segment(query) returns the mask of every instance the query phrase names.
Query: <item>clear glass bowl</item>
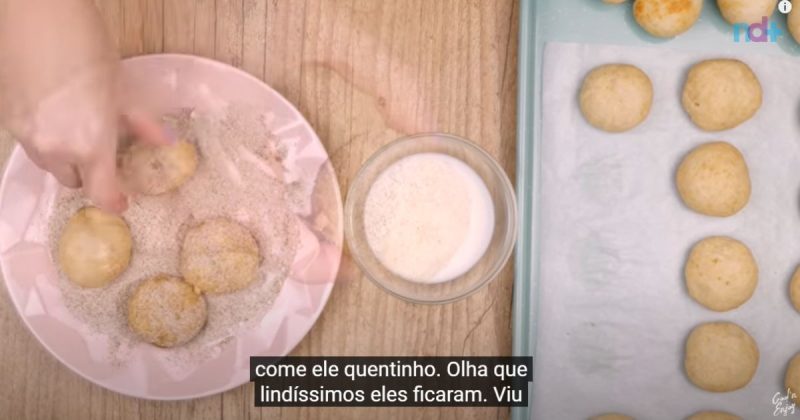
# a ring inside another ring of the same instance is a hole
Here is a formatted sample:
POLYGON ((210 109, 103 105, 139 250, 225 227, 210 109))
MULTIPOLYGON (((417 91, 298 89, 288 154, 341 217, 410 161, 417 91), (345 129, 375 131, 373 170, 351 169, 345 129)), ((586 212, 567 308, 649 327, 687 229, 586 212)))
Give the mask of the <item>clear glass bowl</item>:
POLYGON ((504 171, 494 159, 482 149, 469 141, 453 135, 438 133, 430 133, 404 137, 383 147, 371 156, 359 171, 350 186, 344 210, 344 227, 346 242, 356 263, 373 282, 395 296, 415 303, 438 304, 453 302, 464 298, 480 289, 493 279, 505 265, 513 251, 517 233, 517 212, 515 195, 513 187, 504 171), (364 224, 364 209, 367 195, 376 178, 388 167, 400 159, 417 153, 441 153, 457 158, 468 165, 482 178, 492 198, 494 211, 494 229, 488 248, 472 268, 462 275, 451 280, 438 283, 422 283, 408 280, 397 275, 382 265, 368 244, 364 224))

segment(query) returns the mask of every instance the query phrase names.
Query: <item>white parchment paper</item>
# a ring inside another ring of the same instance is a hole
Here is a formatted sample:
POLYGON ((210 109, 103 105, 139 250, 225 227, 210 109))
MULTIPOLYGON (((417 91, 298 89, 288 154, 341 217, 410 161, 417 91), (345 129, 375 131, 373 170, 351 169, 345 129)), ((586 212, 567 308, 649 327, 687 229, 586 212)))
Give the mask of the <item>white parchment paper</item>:
POLYGON ((718 133, 705 133, 694 126, 681 108, 680 95, 687 69, 695 62, 719 55, 670 51, 668 44, 657 48, 641 48, 551 43, 546 46, 543 81, 542 185, 541 190, 539 308, 532 415, 534 419, 582 419, 605 412, 622 412, 640 419, 682 419, 700 409, 723 409, 748 419, 773 418, 773 395, 781 391, 787 361, 800 350, 800 317, 788 299, 788 282, 800 259, 800 64, 796 58, 753 55, 734 56, 750 65, 762 83, 765 102, 756 117, 734 129, 718 133), (715 140, 726 140, 741 150, 749 166, 753 190, 748 207, 731 218, 711 218, 694 213, 683 205, 674 187, 674 172, 681 158, 696 145, 715 140), (753 298, 738 309, 725 313, 711 312, 692 300, 686 292, 682 274, 685 257, 694 242, 711 235, 731 235, 749 246, 759 265, 759 283, 753 298), (744 327, 758 343, 761 356, 756 375, 747 387, 734 392, 715 394, 694 387, 683 371, 683 349, 688 332, 700 322, 730 320, 744 327), (655 97, 649 118, 638 127, 624 134, 607 134, 591 127, 583 119, 576 100, 584 74, 597 65, 618 62, 634 64, 646 72, 654 83, 655 97))

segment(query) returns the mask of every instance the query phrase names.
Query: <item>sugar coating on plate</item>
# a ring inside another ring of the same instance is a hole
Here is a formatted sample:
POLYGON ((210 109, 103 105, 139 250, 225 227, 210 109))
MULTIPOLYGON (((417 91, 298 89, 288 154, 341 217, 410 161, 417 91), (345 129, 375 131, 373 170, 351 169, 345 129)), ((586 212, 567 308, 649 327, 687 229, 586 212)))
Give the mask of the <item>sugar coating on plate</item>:
POLYGON ((103 211, 94 207, 84 207, 76 212, 67 222, 60 236, 57 247, 58 262, 63 273, 73 282, 85 288, 97 288, 106 286, 126 270, 130 263, 133 245, 130 230, 126 222, 120 217, 103 211))
POLYGON ((759 80, 748 65, 738 60, 730 59, 715 59, 698 62, 690 69, 683 88, 682 99, 683 108, 697 127, 707 131, 720 131, 733 128, 748 120, 755 115, 762 103, 762 90, 759 80))
POLYGON ((615 413, 608 413, 610 414, 605 414, 591 417, 589 420, 635 420, 634 418, 626 415, 615 413))
POLYGON ((131 146, 122 154, 121 163, 121 171, 124 181, 133 191, 148 195, 157 195, 166 193, 177 189, 191 178, 197 170, 198 162, 197 148, 192 143, 182 140, 173 145, 155 146, 138 143, 131 146))
POLYGON ((758 269, 756 261, 747 246, 735 239, 728 237, 716 236, 706 238, 695 244, 691 250, 685 266, 685 280, 689 294, 696 301, 709 309, 716 311, 727 311, 737 308, 750 299, 754 292, 758 282, 758 269))
POLYGON ((584 79, 580 92, 579 98, 581 111, 588 122, 596 128, 611 132, 620 132, 630 130, 645 120, 650 111, 653 99, 653 87, 649 78, 640 68, 627 64, 605 64, 597 67, 590 71, 584 79))
POLYGON ((684 365, 687 376, 694 385, 702 389, 713 392, 729 392, 742 388, 748 384, 755 374, 759 360, 759 351, 756 343, 753 339, 744 329, 737 325, 729 322, 710 322, 695 327, 691 332, 686 342, 684 365))
POLYGON ((751 192, 751 186, 748 167, 742 155, 737 148, 727 142, 712 142, 698 146, 685 156, 680 164, 676 173, 676 186, 682 200, 690 209, 705 215, 720 217, 726 217, 737 213, 748 204, 751 192))
POLYGON ((186 281, 205 293, 214 294, 228 293, 241 290, 257 279, 259 271, 260 255, 258 244, 249 230, 237 222, 224 218, 213 218, 191 228, 186 232, 180 255, 180 271, 186 281))
POLYGON ((741 417, 726 412, 718 411, 702 411, 694 414, 687 418, 687 420, 742 420, 741 417))
POLYGON ((160 347, 172 347, 184 344, 196 336, 206 324, 207 318, 207 311, 206 302, 202 295, 198 294, 192 286, 177 277, 165 275, 157 275, 143 281, 138 285, 128 301, 128 323, 132 330, 140 337, 146 341, 160 347))
POLYGON ((636 0, 634 4, 634 17, 638 24, 646 31, 652 35, 657 37, 668 38, 676 36, 688 30, 693 26, 700 16, 703 4, 703 0, 636 0))
POLYGON ((731 24, 748 23, 746 24, 760 23, 764 17, 770 17, 773 13, 776 7, 778 0, 717 0, 717 4, 724 19, 731 24))
POLYGON ((794 394, 793 402, 800 404, 800 352, 791 358, 786 370, 784 381, 784 387, 789 390, 791 394, 794 394))
POLYGON ((794 6, 788 15, 787 20, 787 26, 790 33, 796 42, 800 43, 800 7, 794 6))

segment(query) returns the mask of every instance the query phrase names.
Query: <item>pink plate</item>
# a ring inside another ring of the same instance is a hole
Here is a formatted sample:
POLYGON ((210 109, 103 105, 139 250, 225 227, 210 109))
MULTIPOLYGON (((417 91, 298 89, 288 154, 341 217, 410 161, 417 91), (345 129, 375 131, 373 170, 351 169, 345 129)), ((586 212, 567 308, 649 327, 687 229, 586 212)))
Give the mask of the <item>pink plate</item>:
POLYGON ((248 382, 249 356, 285 356, 296 346, 317 320, 332 290, 341 259, 342 243, 342 205, 338 186, 325 149, 306 120, 285 98, 261 81, 238 69, 203 58, 179 55, 152 55, 128 59, 123 62, 125 71, 139 91, 156 90, 168 99, 163 109, 216 107, 228 103, 246 105, 270 111, 272 134, 292 142, 295 149, 294 170, 298 177, 313 177, 315 184, 306 209, 294 212, 301 227, 301 240, 290 273, 273 305, 253 328, 242 329, 220 348, 219 352, 184 374, 176 375, 164 367, 166 350, 146 344, 135 345, 125 363, 115 363, 103 356, 110 344, 106 336, 91 331, 67 310, 57 283, 57 271, 47 244, 47 220, 59 187, 53 178, 36 167, 19 147, 13 152, 0 186, 0 262, 5 283, 14 304, 23 321, 45 348, 64 364, 83 377, 101 386, 120 393, 141 398, 167 400, 197 398, 225 391, 248 382))

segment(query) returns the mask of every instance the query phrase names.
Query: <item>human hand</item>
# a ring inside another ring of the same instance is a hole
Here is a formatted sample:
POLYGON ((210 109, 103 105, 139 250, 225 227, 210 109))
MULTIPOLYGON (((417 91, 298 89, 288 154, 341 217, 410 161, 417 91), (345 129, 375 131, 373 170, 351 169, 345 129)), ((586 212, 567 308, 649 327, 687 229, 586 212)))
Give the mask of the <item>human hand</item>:
POLYGON ((96 205, 108 211, 120 213, 127 208, 127 200, 117 176, 116 156, 119 134, 131 135, 140 141, 158 145, 171 142, 167 135, 158 124, 133 102, 123 90, 118 56, 93 5, 87 0, 0 0, 0 33, 0 122, 15 135, 31 160, 41 168, 53 174, 60 183, 71 188, 83 188, 85 195, 96 205))

